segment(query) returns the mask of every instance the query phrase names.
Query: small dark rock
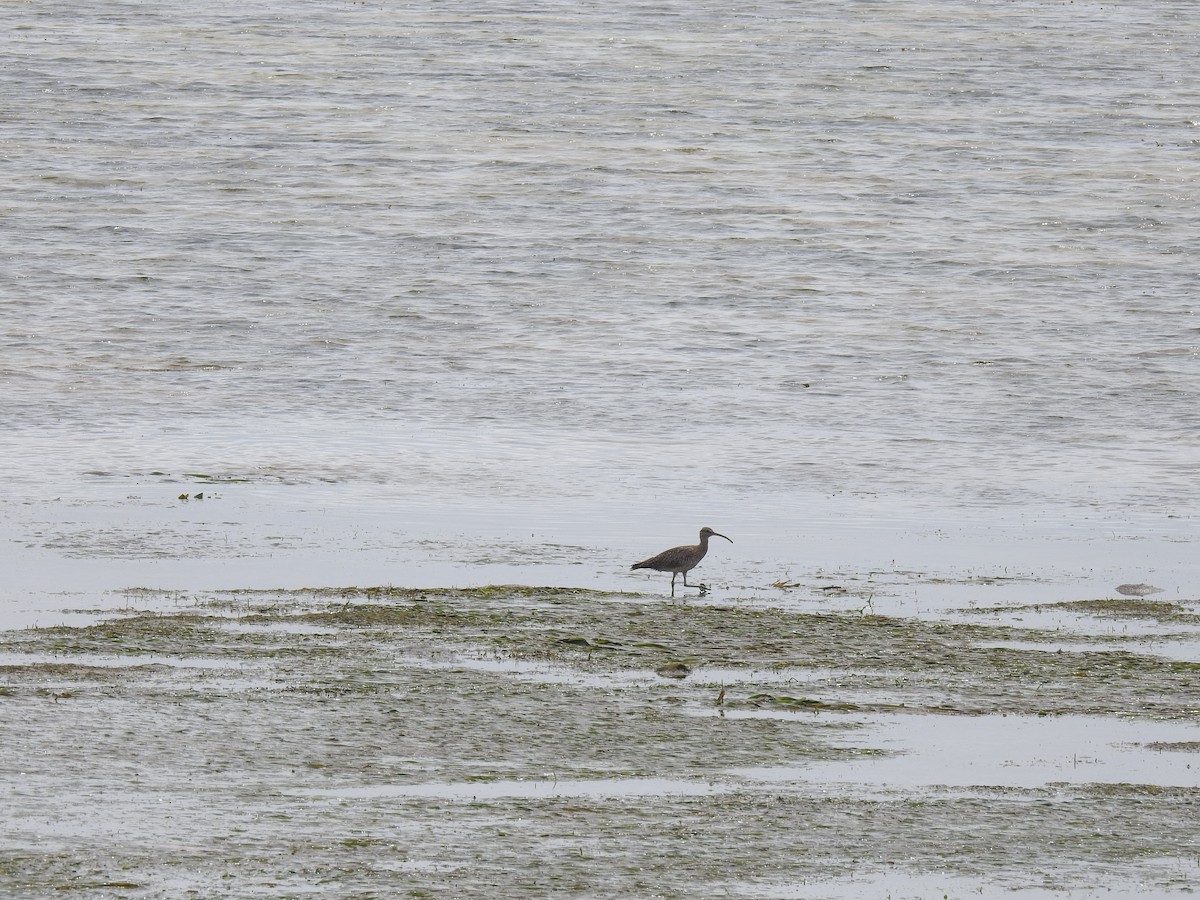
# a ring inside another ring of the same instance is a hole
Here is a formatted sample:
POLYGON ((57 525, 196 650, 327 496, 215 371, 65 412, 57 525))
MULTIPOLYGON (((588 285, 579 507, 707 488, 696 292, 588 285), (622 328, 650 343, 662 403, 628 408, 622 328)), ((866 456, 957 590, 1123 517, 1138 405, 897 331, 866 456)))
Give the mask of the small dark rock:
POLYGON ((658 675, 665 678, 671 678, 680 679, 685 678, 691 674, 691 670, 686 664, 679 662, 673 662, 662 665, 655 670, 658 675))

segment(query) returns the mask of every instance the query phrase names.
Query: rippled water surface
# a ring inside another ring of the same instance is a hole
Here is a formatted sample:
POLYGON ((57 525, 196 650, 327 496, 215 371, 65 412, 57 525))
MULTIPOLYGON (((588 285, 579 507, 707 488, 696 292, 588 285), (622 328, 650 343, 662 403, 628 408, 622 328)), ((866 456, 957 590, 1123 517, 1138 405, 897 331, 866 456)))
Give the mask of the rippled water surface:
MULTIPOLYGON (((724 552, 733 578, 754 586, 849 559, 905 561, 912 527, 963 535, 962 547, 987 547, 991 525, 1082 541, 1066 568, 1076 577, 1119 556, 1119 580, 1157 579, 1178 592, 1200 582, 1192 557, 1200 426, 1196 306, 1200 228, 1200 18, 1190 2, 617 4, 161 3, 8 4, 0 13, 1 110, 0 429, 8 551, 33 582, 64 560, 282 557, 420 543, 464 581, 490 578, 502 543, 525 564, 556 540, 613 557, 587 566, 619 585, 627 562, 714 525, 739 541, 724 552), (210 507, 182 511, 175 497, 206 485, 210 507)), ((363 560, 359 576, 419 580, 419 551, 363 560)), ((1051 551, 956 552, 962 564, 1043 568, 1051 551)), ((332 562, 304 569, 318 584, 355 576, 332 562)), ((146 565, 112 584, 171 581, 146 565)))

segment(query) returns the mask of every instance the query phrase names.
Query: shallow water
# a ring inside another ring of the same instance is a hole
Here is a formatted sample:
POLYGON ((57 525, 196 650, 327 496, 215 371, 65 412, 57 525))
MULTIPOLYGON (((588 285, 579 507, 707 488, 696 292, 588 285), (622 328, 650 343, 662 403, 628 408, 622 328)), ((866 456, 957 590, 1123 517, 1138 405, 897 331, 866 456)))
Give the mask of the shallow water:
POLYGON ((8 477, 0 506, 0 563, 15 572, 0 622, 54 608, 46 592, 148 586, 552 583, 658 587, 625 567, 710 525, 735 537, 702 570, 713 585, 753 589, 816 572, 908 569, 940 576, 1021 573, 1088 591, 1144 580, 1196 597, 1197 332, 1192 247, 1200 234, 1197 79, 1181 61, 1199 37, 1187 3, 856 6, 767 2, 731 9, 630 4, 481 10, 466 2, 413 10, 342 3, 190 6, 164 2, 4 8, 0 55, 7 69, 0 267, 0 451, 8 477))
POLYGON ((929 786, 981 786, 1035 788, 1051 784, 1144 784, 1200 789, 1200 725, 1192 722, 1136 722, 1111 718, 1076 716, 889 716, 861 720, 867 734, 853 734, 856 744, 868 743, 886 752, 868 762, 826 762, 795 769, 781 768, 734 770, 734 774, 755 781, 788 783, 802 781, 871 787, 895 792, 929 786), (1185 744, 1191 749, 1164 750, 1162 744, 1185 744))

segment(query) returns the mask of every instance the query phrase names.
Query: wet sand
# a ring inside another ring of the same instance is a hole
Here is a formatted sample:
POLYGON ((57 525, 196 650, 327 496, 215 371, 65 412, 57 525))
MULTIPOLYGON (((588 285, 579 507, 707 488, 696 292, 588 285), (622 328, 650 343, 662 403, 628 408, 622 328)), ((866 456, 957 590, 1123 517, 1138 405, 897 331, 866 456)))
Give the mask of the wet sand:
POLYGON ((671 602, 660 595, 503 586, 461 590, 378 588, 127 593, 122 611, 79 611, 80 624, 0 632, 4 804, 0 816, 0 896, 39 896, 78 891, 92 897, 644 896, 823 897, 888 896, 1073 897, 1186 894, 1200 879, 1200 845, 1194 828, 1200 793, 1200 619, 1195 603, 1116 598, 952 611, 936 620, 874 615, 869 608, 817 612, 722 595, 671 602))

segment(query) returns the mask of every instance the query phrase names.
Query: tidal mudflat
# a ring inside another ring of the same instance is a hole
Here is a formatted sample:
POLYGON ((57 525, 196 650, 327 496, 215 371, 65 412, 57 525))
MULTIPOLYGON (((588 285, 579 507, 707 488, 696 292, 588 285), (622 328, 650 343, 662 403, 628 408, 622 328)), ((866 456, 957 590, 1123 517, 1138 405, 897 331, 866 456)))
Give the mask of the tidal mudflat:
POLYGON ((178 897, 575 896, 682 897, 1061 897, 1187 895, 1200 880, 1200 637, 1196 604, 1127 600, 973 610, 931 621, 874 615, 869 610, 820 613, 710 597, 671 603, 660 596, 527 587, 444 590, 349 588, 128 595, 128 609, 83 624, 0 632, 0 784, 0 896, 178 897))

